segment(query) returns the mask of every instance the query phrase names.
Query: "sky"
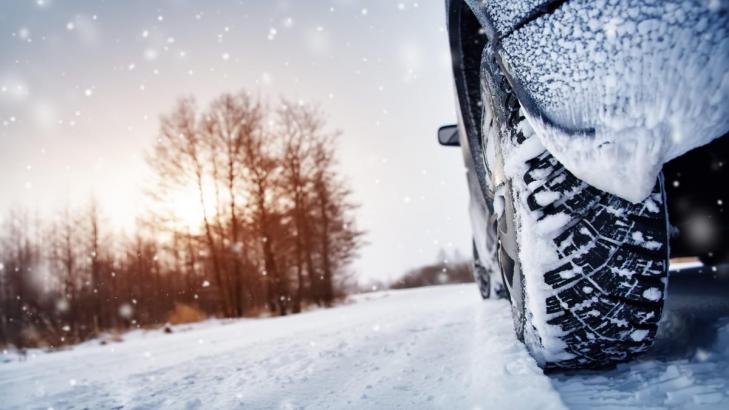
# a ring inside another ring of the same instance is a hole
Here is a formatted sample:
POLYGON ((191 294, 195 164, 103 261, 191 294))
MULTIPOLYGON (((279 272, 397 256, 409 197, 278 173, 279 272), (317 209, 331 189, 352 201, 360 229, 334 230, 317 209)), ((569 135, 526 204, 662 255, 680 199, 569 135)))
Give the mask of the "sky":
POLYGON ((82 207, 95 195, 110 225, 121 231, 131 229, 149 201, 144 193, 152 176, 144 160, 156 137, 160 115, 168 112, 179 97, 193 95, 202 107, 220 93, 246 90, 273 101, 283 97, 321 105, 331 128, 343 131, 338 143, 340 170, 353 189, 359 226, 366 231, 367 244, 351 267, 361 281, 393 279, 413 267, 434 262, 441 248, 469 255, 470 245, 465 172, 460 149, 437 146, 436 129, 441 125, 454 123, 456 117, 443 1, 349 0, 239 0, 235 1, 151 0, 4 0, 0 7, 0 219, 13 207, 23 207, 44 215, 57 215, 65 207, 82 207))

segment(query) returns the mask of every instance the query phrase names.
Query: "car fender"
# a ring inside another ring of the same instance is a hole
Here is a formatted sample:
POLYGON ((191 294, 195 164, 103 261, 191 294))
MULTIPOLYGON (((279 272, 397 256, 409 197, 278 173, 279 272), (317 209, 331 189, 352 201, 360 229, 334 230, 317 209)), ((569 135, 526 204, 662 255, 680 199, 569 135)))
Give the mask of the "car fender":
POLYGON ((654 2, 646 0, 627 0, 619 2, 598 2, 583 0, 559 1, 503 1, 457 0, 466 2, 482 25, 499 64, 521 104, 527 118, 546 148, 575 175, 596 187, 633 202, 642 201, 651 191, 664 163, 729 132, 729 12, 726 0, 708 4, 700 0, 654 2))

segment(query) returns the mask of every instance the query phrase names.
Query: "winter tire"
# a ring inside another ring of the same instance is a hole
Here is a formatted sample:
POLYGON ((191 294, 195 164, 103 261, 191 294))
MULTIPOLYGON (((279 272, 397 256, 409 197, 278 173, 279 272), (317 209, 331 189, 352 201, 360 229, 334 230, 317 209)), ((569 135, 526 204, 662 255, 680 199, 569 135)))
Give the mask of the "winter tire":
POLYGON ((501 192, 495 201, 504 201, 498 223, 499 263, 511 301, 517 337, 522 340, 543 368, 572 368, 603 367, 627 360, 651 347, 662 311, 667 281, 668 255, 668 226, 663 183, 659 178, 651 195, 642 202, 635 204, 595 188, 574 176, 543 148, 522 114, 519 103, 493 55, 486 48, 481 67, 484 145, 496 144, 506 168, 507 180, 496 190, 501 192))

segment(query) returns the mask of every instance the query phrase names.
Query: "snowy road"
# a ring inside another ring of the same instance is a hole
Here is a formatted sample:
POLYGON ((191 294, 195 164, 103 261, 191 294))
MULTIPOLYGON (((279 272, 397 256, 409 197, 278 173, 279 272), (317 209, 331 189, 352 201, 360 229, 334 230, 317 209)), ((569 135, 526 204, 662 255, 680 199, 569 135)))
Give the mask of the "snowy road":
POLYGON ((611 371, 544 375, 514 336, 507 301, 481 301, 473 284, 380 293, 362 297, 355 303, 331 310, 321 310, 284 318, 205 323, 166 334, 159 331, 128 334, 124 342, 105 345, 94 342, 60 353, 29 355, 24 362, 9 354, 0 365, 0 408, 230 408, 260 409, 421 408, 531 408, 535 409, 629 407, 721 408, 729 399, 729 326, 719 326, 715 319, 685 320, 672 312, 654 354, 611 371))

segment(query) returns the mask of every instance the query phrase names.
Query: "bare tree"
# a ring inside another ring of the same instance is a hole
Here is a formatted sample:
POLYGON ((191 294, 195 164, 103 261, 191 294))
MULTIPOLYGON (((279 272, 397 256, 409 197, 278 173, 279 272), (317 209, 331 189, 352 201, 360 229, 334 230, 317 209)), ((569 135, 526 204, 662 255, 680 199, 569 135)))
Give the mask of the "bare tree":
POLYGON ((67 205, 59 217, 53 230, 54 234, 53 243, 51 249, 52 254, 51 258, 59 274, 62 297, 58 304, 59 309, 62 313, 62 317, 65 323, 64 327, 69 339, 76 341, 80 339, 79 306, 81 281, 77 248, 78 238, 77 221, 67 205))
POLYGON ((148 163, 156 170, 160 178, 156 197, 161 200, 169 199, 164 195, 179 188, 186 188, 192 185, 197 191, 199 201, 202 214, 205 242, 211 262, 211 268, 219 293, 223 312, 226 316, 230 316, 232 311, 227 289, 229 284, 223 273, 223 267, 220 260, 219 243, 216 237, 212 220, 208 212, 209 207, 206 198, 205 180, 208 169, 205 162, 208 145, 199 129, 194 100, 190 97, 180 100, 171 114, 167 116, 162 116, 159 136, 152 156, 148 159, 148 163))
MULTIPOLYGON (((210 160, 213 165, 213 178, 216 185, 221 184, 226 191, 224 198, 220 194, 216 195, 221 216, 227 213, 227 254, 232 266, 229 290, 234 315, 241 316, 248 302, 243 300, 243 278, 242 265, 246 262, 247 252, 241 239, 242 221, 241 215, 243 211, 239 205, 239 201, 242 196, 242 179, 244 163, 244 145, 261 132, 263 116, 261 104, 253 100, 248 94, 242 92, 237 94, 225 94, 213 101, 202 120, 203 137, 209 145, 211 156, 210 160)), ((220 232, 225 235, 222 222, 220 232)))
POLYGON ((361 242, 361 232, 356 229, 350 192, 338 174, 334 148, 337 132, 328 131, 324 115, 315 108, 285 100, 274 110, 244 92, 222 95, 200 112, 192 98, 181 99, 169 113, 160 117, 160 129, 148 161, 157 178, 149 194, 159 205, 143 215, 128 236, 114 233, 104 224, 103 211, 93 198, 87 208, 72 211, 68 206, 44 229, 38 217, 33 228, 27 211, 13 211, 0 229, 0 344, 12 343, 18 346, 52 346, 79 341, 112 329, 147 326, 180 319, 182 313, 195 320, 208 315, 234 317, 257 313, 267 308, 276 315, 300 312, 309 302, 330 306, 345 290, 342 283, 348 278, 346 268, 361 242), (200 214, 181 221, 179 192, 193 192, 200 214))
POLYGON ((317 112, 306 107, 284 100, 278 111, 280 133, 283 139, 282 160, 283 177, 282 181, 283 189, 292 199, 291 213, 294 224, 295 258, 296 275, 298 286, 294 296, 293 307, 295 312, 300 311, 302 302, 307 291, 312 301, 320 303, 320 293, 315 284, 314 275, 313 250, 311 238, 311 230, 309 226, 309 216, 313 204, 311 196, 312 181, 314 166, 312 157, 315 139, 322 133, 324 124, 317 112), (306 281, 304 277, 304 264, 306 269, 306 281))
POLYGON ((101 309, 102 311, 102 294, 103 284, 101 281, 101 256, 100 219, 98 203, 95 197, 92 197, 89 206, 88 213, 89 233, 88 244, 89 248, 88 255, 90 259, 90 286, 92 294, 91 296, 93 303, 93 313, 92 311, 94 333, 98 335, 100 328, 103 328, 101 309))
POLYGON ((250 134, 244 141, 242 161, 245 168, 248 183, 253 222, 260 245, 263 259, 263 269, 262 274, 266 287, 269 309, 281 315, 287 315, 290 299, 288 278, 278 269, 274 253, 275 237, 273 233, 275 224, 280 215, 275 208, 279 200, 275 191, 279 174, 279 162, 273 152, 273 146, 276 141, 276 136, 264 129, 260 129, 250 134))
POLYGON ((335 170, 336 160, 333 147, 335 137, 331 135, 325 135, 316 140, 313 156, 315 160, 316 168, 313 178, 315 199, 318 210, 317 217, 320 254, 320 275, 316 278, 319 283, 323 303, 328 306, 332 304, 336 295, 334 274, 351 260, 360 244, 363 232, 356 229, 352 212, 356 207, 350 200, 351 193, 345 186, 342 180, 338 178, 335 170))

